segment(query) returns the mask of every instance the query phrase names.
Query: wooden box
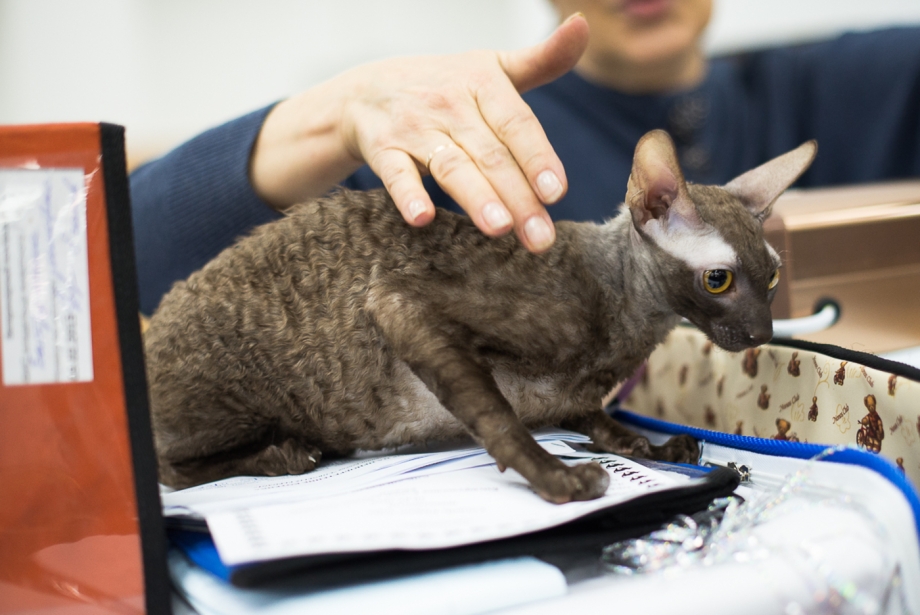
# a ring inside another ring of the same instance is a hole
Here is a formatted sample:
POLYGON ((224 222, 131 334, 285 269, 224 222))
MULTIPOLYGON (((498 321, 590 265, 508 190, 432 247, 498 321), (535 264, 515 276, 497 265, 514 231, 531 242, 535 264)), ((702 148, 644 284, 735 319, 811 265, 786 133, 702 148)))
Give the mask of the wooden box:
POLYGON ((808 340, 873 353, 880 353, 920 345, 920 184, 919 180, 822 189, 793 190, 786 193, 775 204, 772 216, 765 223, 768 241, 781 253, 784 264, 780 285, 773 304, 774 318, 783 319, 811 315, 823 298, 835 300, 841 308, 840 320, 829 329, 800 337, 808 340))

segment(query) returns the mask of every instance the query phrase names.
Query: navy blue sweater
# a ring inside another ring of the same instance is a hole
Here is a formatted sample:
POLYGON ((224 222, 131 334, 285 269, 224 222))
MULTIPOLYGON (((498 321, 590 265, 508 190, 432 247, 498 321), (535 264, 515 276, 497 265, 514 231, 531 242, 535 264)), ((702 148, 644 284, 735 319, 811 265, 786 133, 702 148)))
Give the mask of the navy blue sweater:
MULTIPOLYGON (((848 34, 827 42, 759 51, 711 61, 705 82, 693 90, 665 95, 627 95, 590 83, 573 72, 525 95, 565 167, 569 185, 568 195, 549 209, 553 219, 602 220, 613 215, 624 196, 635 142, 649 129, 664 128, 673 135, 688 181, 719 184, 814 137, 819 143, 819 155, 798 186, 826 186, 920 176, 920 28, 900 28, 867 33, 848 34)), ((142 312, 150 314, 174 281, 185 278, 253 227, 279 216, 256 196, 248 180, 248 158, 269 107, 210 130, 130 175, 142 312)), ((382 185, 366 166, 343 183, 360 190, 382 185)), ((425 183, 438 206, 460 210, 429 178, 425 183)))

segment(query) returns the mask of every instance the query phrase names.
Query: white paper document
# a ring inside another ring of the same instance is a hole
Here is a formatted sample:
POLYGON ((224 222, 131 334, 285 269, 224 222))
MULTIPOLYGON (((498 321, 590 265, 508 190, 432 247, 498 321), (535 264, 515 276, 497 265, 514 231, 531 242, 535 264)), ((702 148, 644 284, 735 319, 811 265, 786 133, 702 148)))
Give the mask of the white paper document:
MULTIPOLYGON (((163 501, 175 511, 193 510, 205 517, 221 559, 227 566, 289 557, 393 549, 435 549, 488 541, 551 528, 647 493, 690 484, 669 474, 659 472, 622 457, 577 451, 559 440, 541 441, 541 445, 570 464, 598 461, 608 472, 612 481, 606 495, 595 500, 557 505, 542 500, 516 471, 499 472, 493 460, 480 449, 467 449, 447 459, 448 452, 426 455, 437 462, 425 464, 417 456, 385 456, 379 463, 380 474, 374 477, 367 460, 340 462, 325 471, 338 477, 318 481, 287 485, 266 500, 242 491, 260 483, 278 487, 279 483, 250 478, 246 482, 166 494, 163 501), (204 494, 216 495, 225 490, 233 496, 225 500, 218 497, 204 502, 204 494), (393 468, 405 463, 416 468, 397 475, 393 468), (339 482, 350 483, 333 488, 339 482)), ((285 478, 289 481, 305 480, 309 475, 285 478)))
MULTIPOLYGON (((161 495, 164 513, 168 517, 181 517, 204 518, 211 514, 277 503, 285 503, 349 492, 432 473, 451 471, 496 463, 482 448, 471 444, 430 452, 405 452, 397 454, 369 453, 352 458, 328 461, 324 460, 316 469, 303 475, 271 477, 236 477, 161 495)), ((566 443, 590 443, 588 436, 564 430, 544 429, 533 432, 534 439, 553 455, 564 455, 574 452, 566 443)))

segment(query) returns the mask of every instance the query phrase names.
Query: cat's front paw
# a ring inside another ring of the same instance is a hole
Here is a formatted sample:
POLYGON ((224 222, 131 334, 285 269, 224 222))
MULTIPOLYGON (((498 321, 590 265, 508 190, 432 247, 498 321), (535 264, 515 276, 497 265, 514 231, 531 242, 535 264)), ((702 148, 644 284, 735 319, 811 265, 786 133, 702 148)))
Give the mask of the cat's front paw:
POLYGON ((697 464, 699 460, 699 448, 695 439, 685 434, 674 436, 664 444, 659 446, 652 445, 645 436, 634 434, 622 435, 618 433, 600 433, 594 435, 594 443, 588 448, 598 451, 611 452, 616 454, 660 461, 697 464))
POLYGON ((651 451, 650 458, 657 460, 670 462, 696 464, 699 462, 700 451, 696 439, 686 434, 681 434, 673 437, 664 444, 660 446, 652 446, 651 451))
POLYGON ((590 462, 571 467, 567 466, 555 469, 544 476, 539 485, 533 485, 537 493, 546 500, 558 504, 574 501, 596 499, 605 493, 609 485, 609 475, 600 465, 594 462, 590 462))

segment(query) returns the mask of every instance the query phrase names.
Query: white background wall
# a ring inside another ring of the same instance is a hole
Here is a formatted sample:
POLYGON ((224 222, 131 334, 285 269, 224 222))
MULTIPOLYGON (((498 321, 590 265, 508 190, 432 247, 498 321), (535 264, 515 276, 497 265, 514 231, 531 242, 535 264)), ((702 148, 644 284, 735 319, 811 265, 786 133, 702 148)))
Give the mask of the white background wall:
MULTIPOLYGON (((166 149, 208 127, 305 88, 351 66, 385 56, 452 52, 475 48, 513 48, 535 43, 551 31, 557 16, 545 0, 0 0, 0 123, 102 120, 127 126, 129 156, 135 162, 166 149)), ((826 37, 847 29, 862 29, 897 23, 920 23, 920 0, 716 0, 716 12, 707 36, 707 49, 717 52, 826 37)))

